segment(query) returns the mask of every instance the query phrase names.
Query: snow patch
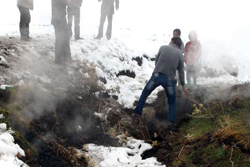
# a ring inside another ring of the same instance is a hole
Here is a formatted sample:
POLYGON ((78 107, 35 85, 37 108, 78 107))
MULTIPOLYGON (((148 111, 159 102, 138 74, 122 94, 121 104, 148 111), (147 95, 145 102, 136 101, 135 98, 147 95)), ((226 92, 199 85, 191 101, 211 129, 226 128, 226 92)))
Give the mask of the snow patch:
POLYGON ((0 119, 4 119, 5 117, 4 118, 3 114, 0 114, 0 119))
POLYGON ((99 146, 92 144, 90 144, 86 145, 85 149, 87 150, 87 154, 91 161, 90 163, 94 164, 95 167, 136 167, 134 166, 141 167, 165 167, 165 165, 163 165, 157 161, 155 157, 150 158, 142 160, 141 154, 145 151, 151 149, 152 147, 151 145, 146 143, 143 141, 134 139, 130 137, 129 136, 127 143, 122 147, 109 147, 99 146))
MULTIPOLYGON (((3 123, 1 123, 0 126, 0 166, 3 167, 21 167, 19 166, 25 167, 29 167, 25 163, 20 160, 19 160, 17 156, 25 156, 25 154, 23 150, 21 149, 19 145, 14 143, 14 139, 12 135, 11 136, 12 131, 11 130, 7 130, 7 125, 3 123)), ((1 113, 0 118, 3 118, 3 116, 1 113)))
POLYGON ((14 87, 14 85, 0 85, 0 89, 5 90, 6 90, 6 88, 10 87, 14 87))
POLYGON ((3 63, 7 63, 7 62, 3 56, 0 56, 0 64, 3 63))

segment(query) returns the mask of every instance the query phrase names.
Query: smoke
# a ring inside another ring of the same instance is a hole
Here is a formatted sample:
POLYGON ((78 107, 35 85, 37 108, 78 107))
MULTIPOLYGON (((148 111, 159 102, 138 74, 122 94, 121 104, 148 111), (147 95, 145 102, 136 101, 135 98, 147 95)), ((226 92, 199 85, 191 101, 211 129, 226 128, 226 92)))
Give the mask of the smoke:
POLYGON ((247 62, 249 62, 250 60, 250 50, 248 46, 247 45, 250 41, 250 33, 247 28, 248 27, 243 28, 243 27, 234 32, 231 36, 230 34, 231 40, 225 41, 220 40, 216 40, 202 41, 202 58, 201 58, 203 66, 208 66, 218 71, 220 71, 225 74, 229 74, 231 75, 234 71, 238 73, 237 78, 239 82, 244 82, 249 81, 250 76, 248 72, 250 69, 247 62))
POLYGON ((21 89, 20 94, 22 101, 25 106, 25 117, 27 117, 32 120, 34 119, 38 119, 42 116, 46 114, 48 114, 55 111, 57 102, 59 101, 58 97, 50 91, 47 90, 43 88, 42 87, 42 86, 38 84, 36 85, 30 85, 26 88, 28 89, 21 89))

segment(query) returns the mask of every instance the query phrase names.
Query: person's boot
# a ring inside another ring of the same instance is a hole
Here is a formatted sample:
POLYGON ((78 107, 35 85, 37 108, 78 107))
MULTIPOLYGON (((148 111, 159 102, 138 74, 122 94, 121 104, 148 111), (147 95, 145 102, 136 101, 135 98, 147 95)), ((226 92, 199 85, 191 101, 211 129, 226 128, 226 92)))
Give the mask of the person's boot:
POLYGON ((107 32, 106 35, 106 37, 109 41, 111 38, 111 32, 107 32))
POLYGON ((85 38, 79 37, 75 37, 75 40, 83 40, 85 38))
POLYGON ((112 37, 107 37, 108 40, 112 39, 110 38, 112 37))
POLYGON ((21 40, 24 41, 30 41, 31 38, 30 38, 26 36, 21 36, 21 40))
POLYGON ((93 39, 101 39, 102 37, 98 35, 99 36, 97 36, 93 39))

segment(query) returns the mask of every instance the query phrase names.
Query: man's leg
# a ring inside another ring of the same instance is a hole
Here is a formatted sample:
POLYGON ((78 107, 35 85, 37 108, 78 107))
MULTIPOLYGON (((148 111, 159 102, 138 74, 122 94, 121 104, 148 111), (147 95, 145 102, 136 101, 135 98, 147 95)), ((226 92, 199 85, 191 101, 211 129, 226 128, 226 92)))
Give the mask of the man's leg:
POLYGON ((191 88, 191 69, 190 68, 192 67, 188 66, 187 65, 186 78, 187 80, 187 84, 188 88, 191 88))
POLYGON ((166 93, 168 99, 169 111, 169 116, 168 120, 170 124, 173 124, 175 121, 175 114, 176 100, 176 96, 175 89, 176 81, 169 78, 168 77, 164 85, 163 86, 166 93))
POLYGON ((29 25, 31 21, 31 17, 29 9, 27 10, 27 14, 26 18, 27 16, 26 29, 26 33, 28 38, 30 39, 29 34, 30 34, 29 25))
POLYGON ((145 104, 147 98, 155 88, 159 86, 158 82, 157 84, 157 78, 158 80, 157 76, 156 76, 153 74, 148 82, 144 88, 141 95, 138 103, 134 111, 136 111, 134 112, 140 115, 142 115, 143 108, 145 104))
POLYGON ((112 35, 112 26, 113 14, 109 14, 107 15, 108 19, 108 25, 107 29, 106 34, 107 39, 110 40, 112 35))
MULTIPOLYGON (((63 59, 64 63, 68 63, 72 61, 71 55, 70 40, 69 36, 65 35, 64 38, 64 44, 62 45, 64 45, 63 49, 64 53, 63 56, 64 54, 63 59)), ((66 35, 69 30, 66 29, 65 32, 66 35)))
POLYGON ((103 37, 103 29, 104 23, 106 19, 107 14, 103 13, 101 13, 100 23, 99 28, 98 34, 96 38, 97 39, 99 39, 103 37))
POLYGON ((64 63, 69 62, 73 61, 72 60, 71 55, 70 42, 71 32, 70 34, 71 30, 72 29, 68 29, 70 28, 68 27, 66 19, 64 21, 63 19, 61 26, 63 34, 62 36, 63 44, 62 43, 63 47, 62 49, 63 53, 63 61, 64 63))
POLYGON ((28 8, 23 8, 25 7, 18 6, 18 8, 20 12, 20 20, 19 27, 22 41, 23 40, 28 40, 29 32, 29 27, 30 17, 30 13, 28 8))
POLYGON ((197 79, 199 75, 199 72, 200 68, 199 64, 196 64, 193 69, 193 83, 196 88, 197 86, 197 79))
POLYGON ((196 67, 192 66, 190 68, 190 77, 192 81, 191 84, 192 82, 191 87, 194 88, 195 88, 196 84, 197 81, 195 80, 197 79, 196 76, 195 72, 196 74, 195 68, 196 67))
POLYGON ((70 7, 67 8, 68 18, 68 23, 69 35, 71 39, 73 33, 72 30, 72 25, 74 13, 74 9, 70 7))
POLYGON ((54 25, 55 33, 56 40, 55 41, 55 63, 60 64, 62 64, 63 60, 62 58, 63 54, 63 33, 65 33, 61 30, 59 25, 54 25))
POLYGON ((194 71, 192 75, 193 81, 193 85, 196 89, 197 83, 197 77, 195 71, 194 71))
POLYGON ((76 7, 78 8, 75 8, 74 16, 74 20, 75 22, 74 21, 75 27, 75 37, 76 41, 78 39, 80 39, 80 7, 76 7))

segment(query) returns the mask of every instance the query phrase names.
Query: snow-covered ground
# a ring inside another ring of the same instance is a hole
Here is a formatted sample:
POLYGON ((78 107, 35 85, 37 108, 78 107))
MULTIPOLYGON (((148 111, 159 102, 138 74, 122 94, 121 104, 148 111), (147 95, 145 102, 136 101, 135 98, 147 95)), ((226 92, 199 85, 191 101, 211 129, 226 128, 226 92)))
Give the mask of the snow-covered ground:
MULTIPOLYGON (((7 129, 7 125, 3 123, 0 123, 0 166, 3 167, 17 167, 21 166, 25 167, 27 166, 25 163, 18 159, 19 156, 25 156, 25 154, 23 150, 21 149, 19 145, 14 143, 14 139, 12 135, 11 136, 12 131, 7 129)), ((1 113, 0 115, 0 119, 3 119, 4 117, 1 113)))
POLYGON ((89 163, 99 167, 151 167, 166 167, 157 161, 154 157, 142 160, 141 154, 145 151, 151 149, 152 147, 151 145, 144 142, 145 141, 138 140, 131 138, 127 138, 125 144, 124 142, 124 147, 109 147, 97 146, 93 144, 89 144, 85 146, 85 150, 87 151, 86 156, 89 160, 90 162, 89 163))
MULTIPOLYGON (((146 55, 151 58, 155 56, 160 46, 169 43, 174 28, 181 28, 182 32, 182 38, 184 42, 188 41, 188 33, 193 29, 197 29, 202 46, 202 64, 219 71, 224 74, 216 78, 206 77, 199 78, 198 85, 219 84, 233 84, 250 81, 250 67, 247 62, 250 62, 250 48, 248 47, 250 36, 248 18, 246 1, 242 0, 237 1, 226 1, 228 7, 225 8, 222 1, 219 2, 214 0, 207 2, 200 2, 196 0, 178 2, 174 1, 156 0, 152 1, 148 0, 129 0, 121 1, 120 8, 115 14, 114 19, 113 38, 109 41, 105 39, 99 40, 93 40, 96 34, 98 29, 100 9, 100 3, 92 0, 83 0, 81 23, 81 33, 85 40, 77 41, 71 41, 71 46, 72 56, 75 62, 83 61, 96 68, 97 73, 99 77, 105 78, 107 82, 104 86, 108 89, 117 90, 112 93, 120 98, 117 100, 126 107, 132 108, 134 101, 138 99, 145 84, 150 77, 154 67, 154 62, 143 58, 143 62, 142 66, 138 66, 136 61, 131 60, 138 56, 146 55), (229 62, 238 68, 238 77, 231 76, 224 68, 230 66, 229 62), (133 78, 125 76, 116 77, 116 73, 123 70, 128 70, 135 73, 137 77, 133 78), (190 15, 196 15, 200 17, 199 19, 188 19, 190 15), (237 12, 231 12, 238 8, 239 4, 241 9, 237 12), (223 16, 220 13, 222 9, 225 10, 223 16), (176 16, 179 10, 180 14, 176 16)), ((14 75, 18 81, 23 82, 28 79, 35 79, 47 84, 52 84, 56 81, 55 74, 51 75, 57 70, 62 70, 61 67, 54 67, 53 61, 54 57, 53 49, 54 45, 54 32, 53 28, 50 24, 51 9, 50 0, 35 1, 35 10, 31 12, 32 19, 30 31, 33 38, 32 42, 20 42, 19 37, 18 23, 19 21, 19 13, 14 0, 1 1, 0 8, 0 42, 2 37, 5 38, 11 37, 10 41, 16 44, 19 50, 23 53, 21 59, 14 52, 12 56, 16 59, 20 59, 15 66, 10 73, 14 75)), ((101 146, 89 145, 89 150, 98 160, 100 166, 124 166, 129 167, 135 165, 142 166, 146 166, 147 163, 162 166, 155 159, 147 160, 142 160, 139 153, 146 149, 150 149, 150 145, 131 139, 129 148, 106 148, 101 146), (133 156, 128 156, 128 153, 134 153, 133 156), (142 148, 137 148, 140 143, 142 148), (110 158, 116 157, 114 160, 110 158)), ((13 166, 17 166, 23 164, 16 157, 17 153, 24 155, 23 151, 19 147, 13 143, 13 138, 6 129, 6 124, 0 124, 0 146, 5 149, 0 149, 0 166, 6 166, 1 163, 9 163, 13 166)), ((149 102, 155 99, 157 92, 162 88, 157 88, 148 99, 149 102)), ((0 83, 1 85, 8 81, 6 76, 0 76, 0 83)), ((70 73, 70 68, 65 68, 66 73, 70 73)))

